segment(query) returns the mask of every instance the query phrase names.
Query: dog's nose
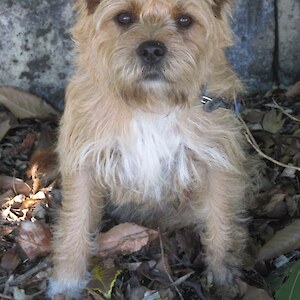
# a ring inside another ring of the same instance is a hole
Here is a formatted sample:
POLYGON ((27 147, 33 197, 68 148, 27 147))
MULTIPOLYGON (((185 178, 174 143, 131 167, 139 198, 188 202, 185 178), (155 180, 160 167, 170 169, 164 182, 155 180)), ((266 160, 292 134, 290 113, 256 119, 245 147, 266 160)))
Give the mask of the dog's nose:
POLYGON ((142 58, 142 60, 148 64, 155 64, 161 61, 164 56, 165 56, 167 52, 167 48, 166 47, 162 42, 149 40, 149 41, 144 42, 139 46, 137 50, 137 54, 142 58))

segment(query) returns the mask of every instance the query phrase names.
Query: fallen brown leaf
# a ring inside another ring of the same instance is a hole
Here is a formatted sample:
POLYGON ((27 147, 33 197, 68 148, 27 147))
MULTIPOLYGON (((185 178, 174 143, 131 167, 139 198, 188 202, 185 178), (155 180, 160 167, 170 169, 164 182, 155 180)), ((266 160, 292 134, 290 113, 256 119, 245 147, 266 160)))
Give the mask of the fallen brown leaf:
POLYGON ((21 145, 18 146, 16 150, 17 153, 28 151, 32 148, 36 139, 36 137, 34 133, 31 132, 27 134, 25 138, 22 142, 21 145))
POLYGON ((11 122, 10 118, 8 114, 4 112, 5 113, 0 113, 0 142, 9 130, 11 127, 11 122))
POLYGON ((286 93, 286 95, 288 98, 292 98, 295 97, 300 96, 300 81, 298 81, 298 82, 294 84, 294 85, 290 87, 286 93))
POLYGON ((50 118, 54 116, 58 116, 58 112, 40 98, 29 93, 13 88, 8 87, 0 88, 0 104, 4 105, 7 109, 11 111, 14 116, 20 119, 30 118, 45 119, 50 118))
POLYGON ((51 233, 48 227, 44 224, 40 222, 35 222, 25 221, 21 223, 19 230, 19 234, 16 238, 16 240, 26 254, 30 260, 32 260, 39 256, 43 256, 49 254, 50 248, 51 233))
POLYGON ((263 129, 266 131, 274 134, 280 131, 282 128, 284 124, 285 120, 283 117, 281 112, 278 112, 274 109, 273 109, 268 112, 265 115, 263 119, 262 126, 263 124, 263 129))
POLYGON ((0 195, 0 206, 1 206, 11 199, 12 198, 14 197, 15 193, 14 194, 13 190, 9 190, 4 193, 0 195))
POLYGON ((37 147, 31 156, 27 172, 27 176, 33 179, 41 179, 42 176, 46 177, 46 180, 52 181, 57 175, 57 156, 54 147, 55 142, 56 138, 56 131, 50 126, 42 123, 40 134, 38 140, 37 147))
POLYGON ((13 190, 16 194, 20 194, 29 195, 31 191, 31 189, 28 184, 27 184, 22 180, 21 179, 3 175, 0 175, 0 185, 2 189, 7 190, 13 190))
POLYGON ((292 251, 300 247, 300 219, 293 221, 292 223, 276 233, 260 250, 258 257, 259 260, 268 260, 277 257, 281 255, 292 251))
POLYGON ((17 268, 21 261, 20 257, 13 251, 9 250, 5 252, 1 259, 1 268, 7 271, 13 271, 17 268))
POLYGON ((265 290, 257 288, 253 286, 248 285, 246 294, 244 296, 242 299, 243 300, 271 300, 273 299, 265 290))
POLYGON ((0 227, 0 237, 1 237, 5 236, 9 234, 13 231, 13 227, 7 226, 2 226, 4 227, 0 227))
POLYGON ((135 224, 129 223, 123 223, 113 227, 110 231, 98 234, 99 255, 103 257, 111 256, 118 253, 129 254, 137 251, 159 236, 159 234, 157 231, 140 226, 135 224))

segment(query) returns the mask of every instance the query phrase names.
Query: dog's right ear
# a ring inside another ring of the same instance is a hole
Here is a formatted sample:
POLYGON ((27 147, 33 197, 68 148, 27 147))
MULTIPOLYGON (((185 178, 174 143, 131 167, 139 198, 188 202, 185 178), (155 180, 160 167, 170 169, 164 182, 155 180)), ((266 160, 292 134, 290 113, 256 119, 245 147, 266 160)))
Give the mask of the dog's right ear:
POLYGON ((213 3, 212 8, 216 18, 220 19, 221 18, 222 12, 227 5, 227 8, 232 6, 234 1, 232 0, 213 0, 213 3))
POLYGON ((88 13, 89 15, 94 13, 101 0, 84 0, 86 1, 88 13))

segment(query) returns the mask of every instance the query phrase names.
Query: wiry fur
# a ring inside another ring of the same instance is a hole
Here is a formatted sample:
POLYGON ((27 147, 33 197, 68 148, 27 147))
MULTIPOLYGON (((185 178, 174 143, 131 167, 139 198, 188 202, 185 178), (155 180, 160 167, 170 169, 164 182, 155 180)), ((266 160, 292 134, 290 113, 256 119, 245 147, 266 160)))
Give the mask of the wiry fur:
POLYGON ((210 96, 223 96, 233 100, 241 88, 240 82, 227 63, 223 50, 233 42, 228 21, 231 1, 195 0, 101 0, 77 0, 76 6, 79 16, 73 32, 77 52, 76 56, 77 70, 67 89, 65 112, 62 119, 58 147, 63 187, 63 199, 62 208, 54 236, 54 271, 50 282, 49 295, 63 293, 70 298, 80 298, 80 291, 85 285, 88 257, 95 249, 93 237, 105 205, 113 207, 113 212, 122 220, 129 220, 163 228, 194 226, 207 250, 207 266, 224 297, 230 299, 234 281, 241 267, 247 234, 245 227, 245 199, 250 183, 240 126, 228 110, 219 109, 211 113, 204 112, 199 102, 199 89, 205 85, 210 96), (147 71, 136 53, 137 47, 146 40, 158 40, 166 45, 168 52, 160 70, 161 79, 149 82, 142 77, 147 71), (122 11, 131 11, 138 20, 128 28, 121 28, 112 19, 122 11), (190 14, 195 20, 190 29, 177 29, 174 19, 183 14, 190 14), (217 4, 219 15, 214 16, 217 4))

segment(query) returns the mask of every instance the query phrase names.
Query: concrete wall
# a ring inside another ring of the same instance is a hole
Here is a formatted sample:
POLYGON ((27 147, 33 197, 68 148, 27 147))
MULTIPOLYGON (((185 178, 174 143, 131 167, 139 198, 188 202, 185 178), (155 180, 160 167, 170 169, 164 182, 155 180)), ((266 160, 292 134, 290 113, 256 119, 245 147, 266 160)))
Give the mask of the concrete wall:
MULTIPOLYGON (((63 105, 64 88, 68 78, 72 72, 72 42, 68 34, 68 29, 72 23, 73 19, 71 7, 72 0, 53 0, 49 1, 35 0, 0 0, 0 86, 15 86, 39 95, 56 107, 61 109, 63 105)), ((300 79, 300 54, 300 25, 299 21, 300 15, 300 0, 236 0, 237 6, 233 18, 233 29, 236 34, 236 45, 228 51, 228 57, 234 68, 238 72, 245 83, 250 92, 263 92, 270 88, 274 80, 278 77, 281 83, 289 85, 300 79), (276 1, 278 5, 278 40, 276 33, 276 1), (277 62, 277 70, 274 70, 274 61, 277 62)))
POLYGON ((295 79, 300 80, 300 0, 278 0, 278 73, 279 81, 284 84, 288 85, 295 81, 295 79))
POLYGON ((238 0, 236 3, 236 8, 233 16, 232 27, 236 35, 236 44, 230 49, 228 49, 228 57, 232 65, 243 80, 246 88, 249 92, 261 91, 265 91, 269 89, 274 79, 273 68, 275 40, 275 11, 274 0, 238 0))
POLYGON ((68 29, 72 21, 71 0, 52 0, 48 1, 38 0, 0 0, 0 86, 6 85, 18 87, 31 92, 40 96, 51 103, 58 108, 62 108, 63 103, 64 89, 68 78, 72 71, 72 42, 68 34, 68 29))

